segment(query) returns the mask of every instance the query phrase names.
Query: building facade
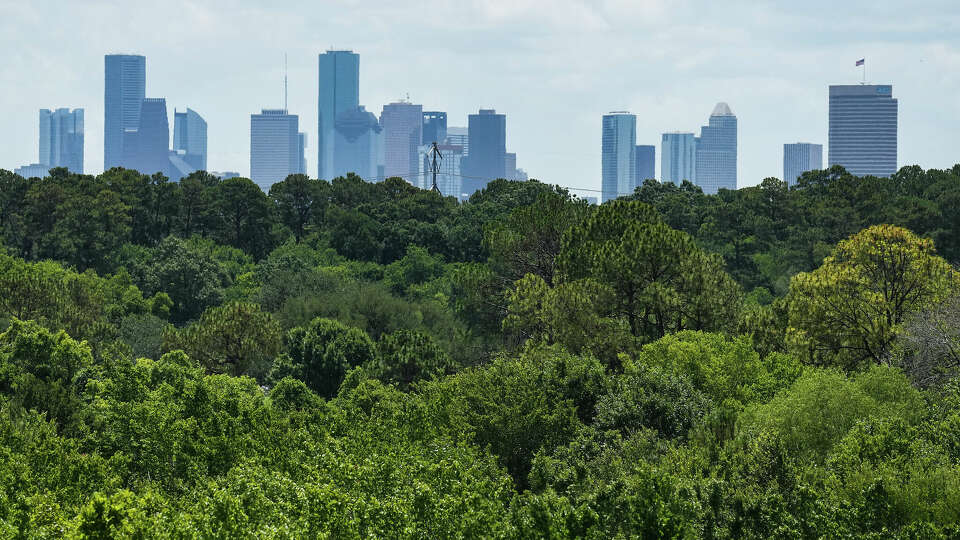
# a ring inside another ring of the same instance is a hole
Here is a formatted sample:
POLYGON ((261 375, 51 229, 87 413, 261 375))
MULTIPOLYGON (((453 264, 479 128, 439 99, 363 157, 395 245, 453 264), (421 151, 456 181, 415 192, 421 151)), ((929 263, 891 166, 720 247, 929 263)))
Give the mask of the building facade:
POLYGON ((655 166, 655 145, 639 145, 635 147, 635 171, 636 175, 635 186, 642 186, 644 181, 648 179, 656 179, 655 166))
POLYGON ((174 119, 173 150, 178 156, 195 170, 207 170, 207 123, 200 115, 188 107, 185 112, 179 112, 175 110, 174 119))
POLYGON ((64 167, 74 173, 83 174, 84 132, 84 110, 79 108, 72 111, 66 108, 61 108, 54 111, 42 108, 39 112, 39 150, 38 163, 52 168, 57 167, 64 167))
POLYGON ((334 164, 333 171, 334 177, 345 176, 349 173, 353 173, 370 182, 378 181, 382 172, 382 129, 375 115, 365 110, 364 106, 359 106, 351 110, 341 112, 336 123, 334 164))
POLYGON ((383 130, 384 150, 384 176, 389 177, 400 177, 417 186, 419 170, 418 159, 418 150, 422 142, 423 112, 421 105, 404 102, 394 102, 384 106, 379 120, 383 130))
MULTIPOLYGON (((465 199, 462 187, 461 169, 463 156, 463 150, 462 146, 438 144, 438 149, 442 157, 437 158, 438 163, 437 186, 442 196, 453 196, 461 200, 465 199)), ((418 161, 420 165, 419 174, 420 182, 416 185, 423 189, 432 189, 433 178, 432 173, 432 155, 430 151, 432 147, 432 142, 420 146, 418 151, 419 157, 418 161)))
POLYGON ((14 174, 18 175, 24 178, 47 178, 50 168, 50 167, 45 164, 32 164, 19 167, 14 170, 14 174))
POLYGON ((471 194, 486 187, 489 182, 506 176, 505 160, 506 156, 506 118, 504 114, 497 114, 494 109, 480 109, 478 114, 472 114, 468 116, 468 139, 469 149, 464 159, 462 188, 465 193, 471 194))
POLYGON ((706 194, 715 194, 720 189, 736 190, 737 186, 737 119, 726 103, 721 102, 716 105, 709 118, 708 125, 701 128, 701 134, 696 143, 696 162, 695 181, 706 194))
POLYGON ((250 178, 266 193, 274 183, 285 180, 288 175, 298 173, 300 169, 300 144, 298 116, 289 114, 286 109, 264 109, 261 113, 251 115, 250 141, 250 178))
POLYGON ((318 160, 318 177, 329 180, 333 178, 335 128, 338 115, 342 112, 354 110, 359 106, 359 55, 348 50, 330 50, 318 56, 319 78, 318 107, 318 138, 317 142, 318 160))
POLYGON ((783 180, 790 185, 795 185, 799 177, 805 172, 813 170, 818 170, 823 168, 822 154, 822 145, 809 143, 795 143, 791 144, 784 144, 783 151, 783 180))
POLYGON ((135 155, 135 151, 124 148, 126 133, 136 132, 139 126, 140 110, 145 94, 145 57, 138 55, 105 55, 104 130, 104 170, 123 165, 124 158, 135 155))
POLYGON ((602 120, 601 177, 602 183, 601 190, 603 202, 615 199, 621 196, 631 194, 636 184, 636 116, 624 111, 615 111, 603 116, 602 120))
POLYGON ((671 132, 662 134, 661 149, 661 181, 674 183, 679 185, 684 180, 696 183, 696 156, 697 152, 696 139, 692 132, 671 132))
POLYGON ((444 144, 447 134, 447 113, 439 111, 423 111, 422 142, 428 144, 435 142, 439 144, 444 144))
POLYGON ((892 85, 831 85, 829 90, 828 166, 840 165, 856 176, 867 176, 888 177, 897 171, 898 102, 892 95, 892 85))
POLYGON ((447 128, 446 135, 444 142, 449 145, 460 146, 462 149, 464 157, 469 154, 469 131, 467 127, 451 126, 447 128))
POLYGON ((143 174, 150 175, 159 172, 171 177, 171 172, 169 168, 170 134, 166 104, 165 98, 146 98, 142 100, 139 128, 135 131, 127 131, 125 135, 128 139, 124 144, 130 146, 134 140, 136 149, 133 161, 128 165, 143 174))

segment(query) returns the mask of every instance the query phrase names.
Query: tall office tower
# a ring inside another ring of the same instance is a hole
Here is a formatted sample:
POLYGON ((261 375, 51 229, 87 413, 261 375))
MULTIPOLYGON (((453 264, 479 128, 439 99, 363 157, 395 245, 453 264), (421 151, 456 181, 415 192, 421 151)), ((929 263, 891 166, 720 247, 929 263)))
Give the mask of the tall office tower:
POLYGON ((318 56, 319 76, 318 111, 318 137, 317 141, 318 161, 318 177, 329 180, 333 178, 335 126, 339 114, 344 111, 355 110, 359 105, 359 55, 348 50, 330 50, 318 56))
POLYGON ((517 164, 517 157, 516 153, 511 153, 507 152, 505 156, 505 179, 510 180, 516 180, 517 164))
POLYGON ((898 102, 892 95, 892 85, 830 85, 829 90, 829 121, 828 166, 840 165, 853 175, 887 177, 897 171, 898 102))
POLYGON ((823 165, 822 156, 822 145, 809 143, 795 143, 793 144, 784 144, 783 151, 783 180, 790 185, 795 185, 798 179, 804 172, 822 169, 823 165))
POLYGON ((84 130, 84 110, 80 108, 71 111, 66 108, 61 108, 54 111, 42 108, 39 112, 39 158, 38 163, 45 165, 49 168, 64 167, 74 173, 83 174, 84 130))
POLYGON ((696 169, 695 174, 696 182, 706 194, 715 194, 721 188, 733 190, 737 189, 737 119, 726 103, 720 102, 714 108, 709 118, 709 125, 701 127, 701 136, 697 139, 696 154, 696 169))
POLYGON ((306 155, 307 141, 308 141, 306 133, 300 132, 298 135, 298 146, 299 164, 299 168, 298 172, 301 174, 307 174, 306 155))
POLYGON ((188 107, 184 113, 175 111, 174 120, 173 149, 179 156, 195 170, 207 170, 207 124, 201 116, 188 107))
MULTIPOLYGON (((442 157, 438 157, 437 161, 439 170, 436 179, 438 188, 442 196, 453 196, 461 200, 465 198, 463 195, 461 171, 463 156, 463 147, 457 145, 437 144, 442 157)), ((419 149, 419 155, 418 162, 420 166, 419 173, 420 181, 417 185, 423 189, 432 189, 433 180, 432 173, 432 142, 421 145, 419 149)))
POLYGON ((447 113, 436 111, 423 111, 422 140, 424 144, 430 144, 434 142, 440 144, 444 144, 447 134, 447 113))
POLYGON ((422 141, 423 112, 421 105, 417 105, 406 102, 396 102, 384 106, 380 118, 380 122, 383 129, 384 149, 384 173, 386 177, 401 177, 410 182, 416 184, 418 171, 418 149, 422 141))
POLYGON ((624 195, 628 195, 632 193, 636 184, 635 157, 636 135, 636 116, 625 111, 614 111, 602 117, 601 165, 602 169, 601 182, 602 203, 624 195))
POLYGON ((374 182, 381 179, 382 133, 382 129, 375 115, 367 110, 362 105, 350 110, 341 112, 337 119, 335 133, 335 151, 333 166, 333 177, 345 176, 349 173, 353 173, 370 182, 374 182))
POLYGON ((134 155, 135 151, 124 151, 124 139, 128 131, 134 132, 139 128, 140 108, 145 96, 145 57, 138 55, 105 55, 105 73, 104 170, 117 166, 122 166, 124 157, 134 155))
POLYGON ((635 186, 642 186, 644 181, 648 179, 656 179, 655 168, 655 145, 639 145, 635 147, 635 171, 636 175, 635 186))
POLYGON ((689 132, 671 132, 662 134, 661 151, 661 182, 671 182, 678 185, 684 180, 696 182, 696 160, 697 148, 694 134, 689 132))
POLYGON ((445 140, 444 138, 445 144, 459 146, 462 148, 464 157, 469 154, 469 142, 468 127, 462 127, 452 126, 447 128, 445 140))
POLYGON ((264 109, 260 114, 251 114, 250 143, 250 178, 266 193, 274 183, 282 181, 291 174, 296 174, 300 169, 300 144, 298 116, 289 114, 286 109, 264 109))
POLYGON ((134 132, 129 131, 125 134, 129 137, 124 145, 130 145, 134 139, 136 143, 135 159, 129 165, 143 174, 150 175, 160 172, 170 176, 169 171, 170 134, 165 98, 145 98, 142 102, 138 131, 134 132), (130 134, 136 136, 131 140, 130 134))
POLYGON ((469 149, 462 166, 464 176, 463 183, 463 191, 469 195, 484 188, 491 181, 506 176, 505 160, 506 156, 506 118, 504 114, 497 114, 494 109, 480 109, 478 114, 472 114, 468 116, 468 133, 469 149))

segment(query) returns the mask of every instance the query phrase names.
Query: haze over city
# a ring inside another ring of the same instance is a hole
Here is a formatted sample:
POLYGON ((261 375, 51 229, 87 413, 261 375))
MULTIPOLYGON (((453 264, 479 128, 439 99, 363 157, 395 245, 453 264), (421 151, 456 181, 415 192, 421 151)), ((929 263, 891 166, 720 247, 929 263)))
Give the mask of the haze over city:
POLYGON ((289 3, 281 9, 250 2, 166 2, 162 8, 147 2, 54 2, 0 3, 0 41, 6 54, 0 65, 0 114, 5 120, 0 135, 0 167, 9 169, 36 161, 38 108, 85 108, 85 173, 100 173, 103 161, 104 53, 128 53, 146 56, 146 96, 166 97, 171 128, 174 109, 193 108, 208 121, 208 169, 249 174, 250 114, 283 106, 283 55, 288 57, 289 112, 300 116, 300 130, 308 134, 307 173, 316 177, 317 55, 330 48, 351 49, 360 55, 360 103, 378 114, 383 105, 407 96, 426 110, 447 111, 450 126, 463 126, 479 108, 495 108, 507 118, 507 148, 530 177, 574 188, 600 189, 601 115, 617 109, 637 114, 636 143, 660 146, 661 132, 699 131, 717 102, 727 102, 739 119, 738 180, 740 188, 782 173, 783 144, 802 141, 827 145, 827 86, 859 83, 862 75, 853 62, 865 57, 867 82, 892 85, 899 102, 898 165, 918 164, 925 168, 950 167, 956 146, 956 126, 960 124, 960 10, 954 2, 920 2, 908 8, 864 2, 807 2, 801 7, 768 3, 724 5, 704 2, 469 2, 404 3, 364 2, 289 3))

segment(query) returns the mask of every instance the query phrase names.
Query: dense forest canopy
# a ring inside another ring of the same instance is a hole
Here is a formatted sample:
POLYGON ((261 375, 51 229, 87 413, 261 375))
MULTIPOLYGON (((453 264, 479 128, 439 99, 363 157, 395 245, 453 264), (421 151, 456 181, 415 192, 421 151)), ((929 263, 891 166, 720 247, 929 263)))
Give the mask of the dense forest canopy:
POLYGON ((696 185, 647 182, 631 195, 597 207, 544 183, 495 181, 465 202, 411 186, 397 177, 370 184, 353 175, 328 182, 294 174, 264 193, 249 180, 195 173, 178 183, 120 168, 88 177, 54 168, 49 177, 26 179, 0 169, 0 538, 320 537, 687 538, 854 537, 953 538, 960 533, 960 261, 960 169, 905 167, 890 178, 854 177, 840 167, 805 173, 794 187, 772 178, 752 187, 705 196, 696 185))

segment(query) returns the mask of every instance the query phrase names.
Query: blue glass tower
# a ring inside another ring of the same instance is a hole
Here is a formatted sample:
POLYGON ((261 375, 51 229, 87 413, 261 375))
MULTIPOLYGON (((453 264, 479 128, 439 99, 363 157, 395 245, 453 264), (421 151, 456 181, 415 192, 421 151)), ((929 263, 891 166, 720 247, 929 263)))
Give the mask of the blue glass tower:
POLYGON ((173 143, 173 150, 187 163, 195 170, 207 170, 207 123, 200 115, 188 107, 184 113, 175 111, 173 143))
POLYGON ((39 164, 45 165, 49 168, 64 167, 73 172, 79 174, 83 174, 84 130, 84 110, 60 108, 55 111, 47 109, 41 109, 39 113, 39 164))
POLYGON ((478 114, 472 114, 468 116, 468 128, 469 154, 464 157, 462 166, 464 177, 462 185, 463 192, 469 195, 486 187, 489 182, 506 176, 506 119, 504 114, 497 114, 494 109, 480 109, 478 114))
POLYGON ((135 153, 132 161, 124 165, 145 174, 150 175, 159 172, 169 175, 169 151, 170 135, 166 104, 165 98, 146 98, 142 100, 139 127, 136 132, 126 131, 125 145, 129 148, 135 140, 135 153))
POLYGON ((636 177, 635 186, 641 186, 646 179, 656 179, 655 168, 655 145, 639 145, 635 147, 636 177))
POLYGON ((828 166, 840 165, 856 176, 870 175, 887 178, 897 170, 898 101, 892 95, 892 85, 835 85, 829 87, 829 119, 828 166))
POLYGON ((696 182, 696 158, 697 152, 696 139, 693 133, 687 132, 671 132, 662 134, 661 153, 661 181, 679 184, 684 180, 696 182))
POLYGON ((710 116, 708 125, 701 128, 701 136, 697 139, 695 181, 702 189, 704 193, 711 194, 717 193, 718 189, 726 189, 735 190, 737 186, 737 119, 726 103, 721 102, 716 105, 710 116))
POLYGON ((636 164, 635 160, 636 140, 636 116, 624 111, 615 111, 603 116, 602 121, 601 164, 601 182, 602 202, 613 200, 620 196, 631 194, 636 184, 636 164))
POLYGON ((126 132, 135 132, 139 126, 141 104, 145 96, 145 57, 138 55, 105 55, 105 78, 104 157, 104 170, 123 165, 124 156, 134 156, 135 151, 124 148, 126 132))
POLYGON ((286 109, 272 110, 264 110, 259 114, 251 114, 250 143, 250 178, 266 193, 274 183, 285 180, 287 176, 299 173, 301 164, 300 159, 301 142, 298 127, 298 116, 288 114, 286 109))
POLYGON ((333 177, 345 176, 351 172, 368 181, 373 182, 379 180, 381 147, 383 142, 381 125, 374 114, 368 111, 361 105, 352 110, 341 112, 337 119, 335 144, 337 149, 334 159, 333 177))
POLYGON ((447 113, 438 111, 423 111, 422 140, 423 144, 431 144, 436 141, 439 144, 444 144, 447 134, 447 113))
POLYGON ((318 56, 319 76, 318 115, 318 138, 317 142, 318 158, 318 177, 328 180, 334 178, 335 127, 338 116, 342 112, 355 110, 359 105, 359 55, 347 50, 339 51, 331 50, 318 56))
POLYGON ((793 144, 784 144, 783 157, 783 180, 790 185, 796 184, 798 177, 808 171, 822 169, 823 165, 822 156, 822 145, 809 143, 795 143, 793 144))

